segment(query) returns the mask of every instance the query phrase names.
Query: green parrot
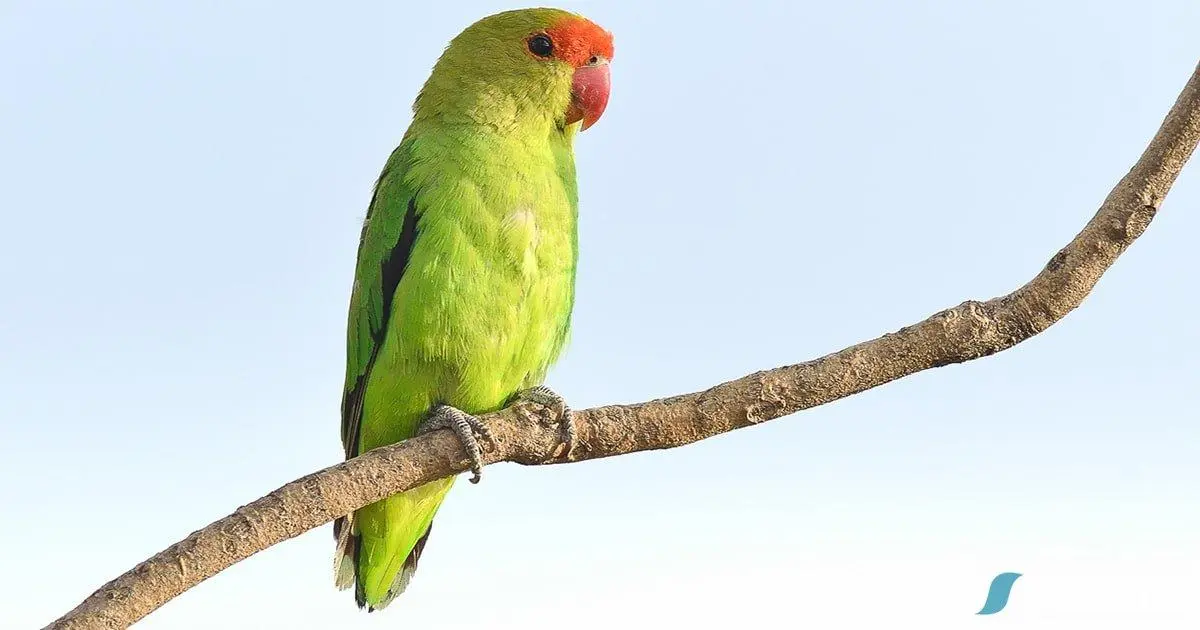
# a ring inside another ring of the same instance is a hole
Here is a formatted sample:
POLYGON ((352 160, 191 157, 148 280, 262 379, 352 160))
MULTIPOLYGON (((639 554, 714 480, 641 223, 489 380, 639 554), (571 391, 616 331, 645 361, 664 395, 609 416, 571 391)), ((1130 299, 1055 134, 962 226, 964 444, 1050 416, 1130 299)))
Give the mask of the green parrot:
MULTIPOLYGON (((435 429, 453 429, 473 461, 474 483, 480 474, 480 439, 491 437, 476 417, 522 399, 559 409, 564 416, 568 450, 574 433, 563 399, 541 384, 567 339, 573 301, 577 251, 577 189, 572 145, 575 134, 597 122, 608 103, 612 35, 585 18, 556 8, 507 11, 481 19, 450 41, 414 102, 412 123, 379 175, 362 230, 348 318, 347 367, 342 408, 342 437, 346 458, 435 429)), ((406 589, 426 544, 434 515, 454 481, 451 477, 384 499, 335 522, 337 587, 354 587, 359 608, 380 610, 406 589)))

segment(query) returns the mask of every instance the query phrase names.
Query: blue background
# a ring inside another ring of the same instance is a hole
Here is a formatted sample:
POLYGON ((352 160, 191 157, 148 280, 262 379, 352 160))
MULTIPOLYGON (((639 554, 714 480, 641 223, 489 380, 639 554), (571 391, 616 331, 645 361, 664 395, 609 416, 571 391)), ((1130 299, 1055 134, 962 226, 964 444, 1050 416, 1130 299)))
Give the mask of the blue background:
MULTIPOLYGON (((496 2, 243 2, 0 2, 0 558, 0 626, 40 627, 134 563, 284 482, 337 461, 345 312, 360 224, 377 171, 407 126, 411 101, 446 41, 477 17, 513 6, 496 2)), ((331 537, 327 527, 265 552, 201 585, 148 618, 144 628, 497 627, 724 627, 771 623, 967 627, 999 571, 1025 574, 1007 608, 986 622, 1023 628, 1158 622, 1160 627, 1195 627, 1194 585, 1200 582, 1200 369, 1196 282, 1200 166, 1191 165, 1149 229, 1074 314, 1025 344, 987 360, 927 372, 804 414, 680 449, 551 468, 492 467, 478 488, 461 482, 445 505, 411 591, 385 614, 365 616, 331 586, 331 537)), ((579 408, 693 391, 762 368, 806 360, 911 323, 969 298, 988 299, 1025 283, 1084 223, 1141 152, 1199 58, 1200 5, 1190 0, 1067 2, 565 2, 615 32, 614 91, 606 117, 578 140, 582 252, 573 343, 549 382, 579 408)))

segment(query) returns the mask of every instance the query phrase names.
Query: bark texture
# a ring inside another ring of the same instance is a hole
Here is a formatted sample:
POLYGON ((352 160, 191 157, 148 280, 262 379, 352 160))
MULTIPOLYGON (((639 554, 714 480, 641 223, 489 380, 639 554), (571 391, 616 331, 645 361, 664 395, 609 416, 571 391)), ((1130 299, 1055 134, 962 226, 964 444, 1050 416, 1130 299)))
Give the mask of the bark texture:
MULTIPOLYGON (((494 448, 485 454, 486 462, 509 461, 533 465, 585 460, 646 450, 672 448, 831 402, 924 370, 980 358, 1005 350, 1043 331, 1079 305, 1106 270, 1144 232, 1200 138, 1200 71, 1198 67, 1140 159, 1109 195, 1095 215, 1071 242, 1055 254, 1033 279, 1012 293, 983 302, 968 301, 899 330, 808 362, 762 371, 698 392, 631 405, 613 405, 575 412, 579 440, 568 459, 562 448, 557 419, 543 409, 524 408, 541 415, 546 422, 532 422, 518 410, 505 410, 485 417, 495 437, 494 448)), ((47 628, 69 630, 126 628, 184 591, 251 555, 385 497, 470 468, 464 452, 449 431, 438 432, 379 449, 296 480, 196 532, 108 583, 47 628)))

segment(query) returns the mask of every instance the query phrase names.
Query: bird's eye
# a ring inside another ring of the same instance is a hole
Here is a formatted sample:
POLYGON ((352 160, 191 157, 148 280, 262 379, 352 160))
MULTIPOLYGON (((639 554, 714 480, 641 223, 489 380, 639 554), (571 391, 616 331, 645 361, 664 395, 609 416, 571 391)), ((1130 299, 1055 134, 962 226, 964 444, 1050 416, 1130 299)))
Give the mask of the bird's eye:
POLYGON ((537 34, 529 39, 528 44, 529 50, 535 55, 543 58, 550 57, 553 52, 553 45, 550 37, 544 34, 537 34))

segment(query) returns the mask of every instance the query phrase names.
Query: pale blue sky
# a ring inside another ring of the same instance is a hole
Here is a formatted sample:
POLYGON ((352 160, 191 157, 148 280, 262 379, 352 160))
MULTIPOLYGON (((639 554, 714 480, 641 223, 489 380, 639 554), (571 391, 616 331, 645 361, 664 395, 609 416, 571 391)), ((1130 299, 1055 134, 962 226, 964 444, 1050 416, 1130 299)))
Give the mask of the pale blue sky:
MULTIPOLYGON (((407 125, 411 100, 446 41, 475 18, 517 5, 499 2, 373 3, 0 1, 0 511, 0 628, 39 627, 136 562, 281 483, 336 461, 345 311, 360 221, 378 170, 407 125)), ((1200 582, 1200 337, 1195 322, 1200 163, 1184 174, 1151 228, 1068 319, 1022 346, 987 360, 925 373, 823 408, 686 448, 553 468, 490 467, 481 486, 460 483, 448 499, 410 592, 384 613, 367 617, 331 585, 328 527, 264 552, 176 599, 139 628, 638 628, 668 623, 701 628, 784 622, 788 627, 1095 627, 1157 619, 1157 627, 1195 627, 1194 585, 1200 582), (975 618, 993 575, 1022 571, 1005 612, 975 618)), ((549 382, 579 407, 692 391, 758 369, 805 360, 900 327, 969 298, 989 298, 1022 284, 1079 229, 1143 148, 1199 58, 1200 4, 1190 0, 1127 2, 566 2, 615 33, 614 92, 605 119, 578 139, 582 255, 573 343, 549 382)))

